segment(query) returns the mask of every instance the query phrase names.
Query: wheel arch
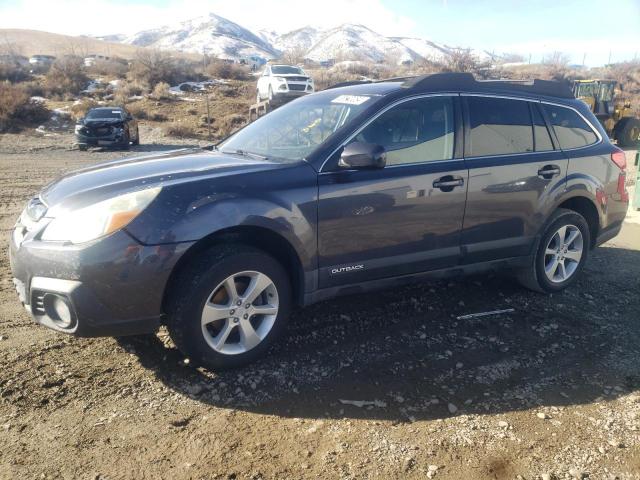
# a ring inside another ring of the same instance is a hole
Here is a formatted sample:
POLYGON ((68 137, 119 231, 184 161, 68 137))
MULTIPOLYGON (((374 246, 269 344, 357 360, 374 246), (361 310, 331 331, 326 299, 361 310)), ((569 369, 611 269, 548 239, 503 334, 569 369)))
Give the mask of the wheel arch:
POLYGON ((593 200, 585 196, 577 195, 562 201, 557 207, 574 211, 583 216, 589 225, 590 237, 590 243, 591 249, 595 247, 597 237, 601 228, 600 215, 597 207, 593 200))
POLYGON ((180 271, 188 265, 202 252, 221 244, 242 244, 254 247, 274 257, 286 270, 291 282, 294 304, 302 305, 305 287, 305 274, 300 257, 292 244, 281 234, 271 229, 262 226, 240 225, 216 231, 193 244, 182 256, 174 267, 165 286, 163 297, 163 311, 166 311, 166 301, 180 271))

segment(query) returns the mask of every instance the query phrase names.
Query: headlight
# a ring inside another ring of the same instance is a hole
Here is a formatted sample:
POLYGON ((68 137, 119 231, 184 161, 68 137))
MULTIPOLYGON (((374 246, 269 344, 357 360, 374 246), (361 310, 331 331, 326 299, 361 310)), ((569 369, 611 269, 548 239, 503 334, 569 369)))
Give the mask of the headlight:
POLYGON ((47 226, 40 239, 47 241, 65 241, 77 244, 93 240, 114 232, 124 227, 139 215, 155 198, 161 190, 161 187, 156 187, 125 194, 64 214, 52 220, 47 226))
POLYGON ((80 132, 83 128, 83 125, 75 125, 75 132, 76 134, 80 132))
POLYGON ((276 81, 280 83, 286 83, 286 79, 283 77, 275 77, 276 81))

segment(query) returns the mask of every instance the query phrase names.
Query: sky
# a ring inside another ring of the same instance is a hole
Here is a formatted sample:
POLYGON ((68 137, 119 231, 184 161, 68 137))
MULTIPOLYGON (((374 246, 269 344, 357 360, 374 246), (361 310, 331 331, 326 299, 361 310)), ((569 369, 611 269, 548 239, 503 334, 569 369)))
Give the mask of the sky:
POLYGON ((572 63, 596 66, 611 62, 640 58, 640 0, 370 0, 323 0, 306 4, 298 0, 181 0, 0 0, 0 28, 27 28, 72 35, 102 35, 118 33, 127 34, 176 22, 213 12, 254 31, 264 29, 281 33, 309 25, 327 29, 345 23, 363 24, 383 35, 419 37, 452 46, 467 47, 499 53, 518 53, 536 63, 557 50, 569 54, 572 63))

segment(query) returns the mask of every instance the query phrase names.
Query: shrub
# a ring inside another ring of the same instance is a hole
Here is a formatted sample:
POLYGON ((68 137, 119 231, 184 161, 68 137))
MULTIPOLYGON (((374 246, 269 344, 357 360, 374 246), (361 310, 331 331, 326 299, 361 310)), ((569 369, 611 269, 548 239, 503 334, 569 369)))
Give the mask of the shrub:
POLYGON ((128 74, 129 79, 145 84, 152 90, 158 84, 163 82, 171 85, 175 85, 185 81, 194 80, 198 77, 195 72, 194 64, 183 59, 177 59, 162 51, 149 49, 137 51, 128 74))
POLYGON ((30 77, 30 75, 26 68, 16 63, 6 62, 0 61, 0 81, 21 82, 28 80, 30 77))
POLYGON ((126 62, 113 59, 108 60, 96 60, 92 66, 88 68, 88 71, 96 75, 109 76, 107 77, 125 78, 129 68, 126 62))
POLYGON ((113 98, 115 104, 120 106, 124 106, 130 101, 130 97, 142 95, 145 89, 137 82, 121 82, 116 91, 113 98))
POLYGON ((165 135, 182 138, 193 138, 197 137, 197 132, 193 126, 178 122, 172 122, 163 128, 165 135))
POLYGON ((62 96, 71 94, 75 95, 85 88, 89 80, 84 71, 84 62, 82 58, 73 56, 67 56, 59 59, 54 62, 46 76, 45 83, 50 93, 62 96))
POLYGON ((149 117, 146 111, 141 105, 137 104, 132 104, 134 105, 129 105, 127 108, 129 112, 135 119, 142 120, 148 119, 149 117))
POLYGON ((236 114, 235 113, 226 115, 220 119, 220 122, 216 121, 216 125, 218 125, 218 135, 223 138, 228 136, 242 126, 247 123, 247 117, 241 114, 236 114))
POLYGON ((156 99, 166 99, 173 98, 169 90, 171 86, 165 82, 161 82, 156 84, 154 88, 151 96, 156 99))
POLYGON ((0 83, 0 132, 19 130, 22 126, 38 124, 47 120, 50 116, 49 110, 40 102, 31 100, 30 96, 24 87, 20 86, 12 85, 8 83, 0 83))
POLYGON ((75 103, 71 107, 71 112, 74 118, 78 119, 84 117, 89 110, 99 106, 98 102, 90 98, 83 98, 83 99, 75 103))
POLYGON ((249 78, 249 72, 247 68, 236 64, 222 61, 215 61, 207 67, 207 75, 211 78, 233 79, 238 80, 245 80, 249 78))

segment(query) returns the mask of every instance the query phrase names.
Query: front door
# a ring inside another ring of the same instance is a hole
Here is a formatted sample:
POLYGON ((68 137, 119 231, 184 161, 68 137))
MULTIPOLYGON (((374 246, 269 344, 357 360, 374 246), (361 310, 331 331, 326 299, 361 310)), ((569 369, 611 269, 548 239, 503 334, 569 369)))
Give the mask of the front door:
POLYGON ((460 235, 466 199, 467 171, 459 148, 461 137, 456 133, 458 105, 458 96, 431 96, 407 100, 387 110, 367 125, 350 140, 383 145, 388 153, 385 168, 366 170, 339 169, 336 157, 329 161, 319 176, 319 205, 318 218, 320 287, 342 285, 448 267, 458 263, 460 255, 460 235))

